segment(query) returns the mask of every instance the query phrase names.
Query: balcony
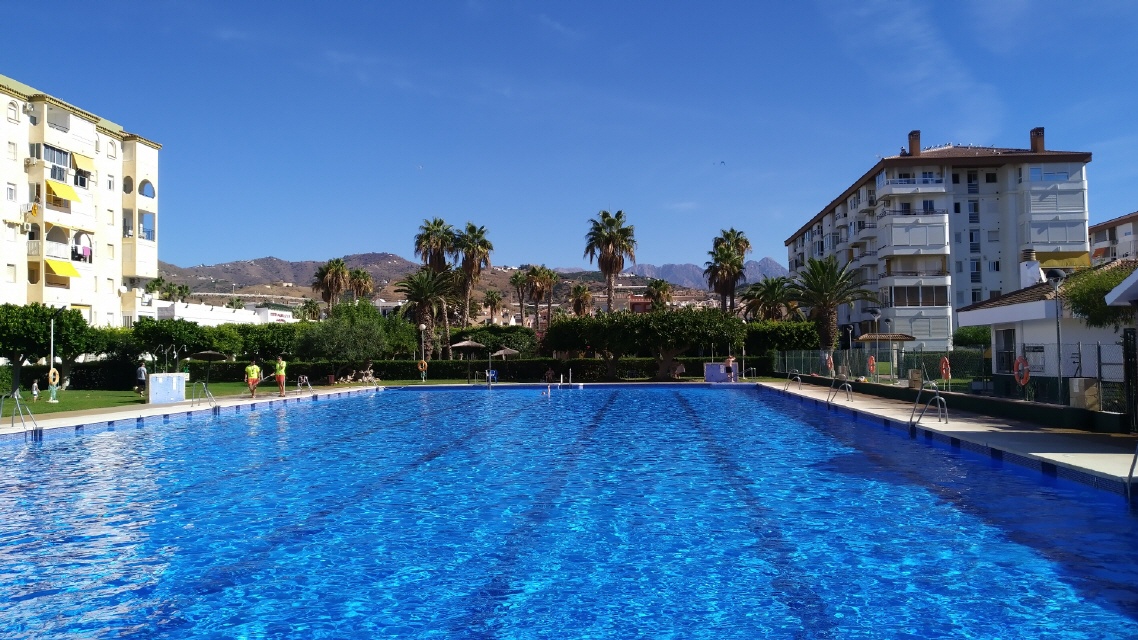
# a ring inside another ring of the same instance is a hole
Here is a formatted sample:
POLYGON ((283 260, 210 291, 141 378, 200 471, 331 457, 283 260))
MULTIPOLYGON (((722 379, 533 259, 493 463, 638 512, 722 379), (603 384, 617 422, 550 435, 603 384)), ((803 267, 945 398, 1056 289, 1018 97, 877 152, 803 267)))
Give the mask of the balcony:
POLYGON ((894 178, 896 179, 878 180, 876 199, 899 195, 942 193, 946 191, 943 178, 894 178))
POLYGON ((947 286, 949 275, 948 271, 936 269, 937 270, 896 270, 884 271, 878 274, 879 280, 882 286, 907 286, 926 285, 947 286))
POLYGON ((69 244, 42 240, 29 240, 27 244, 27 257, 38 257, 65 260, 71 260, 71 252, 69 244))
POLYGON ((947 209, 914 210, 896 209, 881 210, 877 215, 877 219, 893 216, 904 216, 908 217, 921 216, 934 216, 947 215, 947 209))

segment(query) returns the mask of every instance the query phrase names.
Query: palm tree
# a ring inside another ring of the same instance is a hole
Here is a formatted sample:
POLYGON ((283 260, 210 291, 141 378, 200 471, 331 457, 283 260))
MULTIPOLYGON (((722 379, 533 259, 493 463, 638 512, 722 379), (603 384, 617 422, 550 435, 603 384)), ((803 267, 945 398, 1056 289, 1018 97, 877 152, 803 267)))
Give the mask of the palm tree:
POLYGON ((528 286, 528 275, 526 271, 517 270, 510 276, 509 283, 514 289, 516 298, 519 305, 519 312, 524 323, 525 314, 524 310, 525 304, 525 296, 528 286))
POLYGON ((633 225, 625 226, 625 214, 619 209, 615 215, 602 209, 595 219, 590 220, 590 228, 586 236, 586 244, 584 256, 589 258, 591 264, 595 258, 600 270, 606 279, 607 311, 612 313, 615 276, 623 270, 626 257, 634 263, 636 244, 633 225))
POLYGON ((673 285, 668 281, 661 279, 650 279, 647 285, 645 293, 647 297, 651 300, 653 310, 662 310, 666 309, 667 305, 672 302, 673 296, 673 285))
POLYGON ((823 350, 832 350, 838 338, 837 313, 840 305, 859 301, 876 301, 876 295, 871 291, 863 288, 856 270, 849 269, 849 263, 840 267, 834 255, 822 259, 810 258, 804 269, 798 272, 789 286, 790 300, 808 308, 810 315, 817 324, 823 350))
POLYGON ((242 298, 232 298, 226 303, 225 307, 231 309, 244 309, 244 304, 242 298))
POLYGON ((744 317, 759 320, 780 320, 791 315, 793 304, 790 299, 790 278, 779 276, 777 277, 764 277, 760 282, 750 285, 742 295, 744 317))
POLYGON ((322 299, 327 305, 329 312, 334 302, 337 302, 343 292, 349 286, 349 271, 342 258, 335 258, 317 268, 311 287, 314 292, 320 293, 322 299))
POLYGON ((477 227, 469 221, 464 230, 454 235, 454 248, 455 256, 459 259, 463 281, 463 308, 461 322, 464 327, 469 325, 469 309, 474 285, 480 277, 482 270, 490 267, 490 254, 493 250, 493 245, 486 237, 486 229, 483 225, 477 227))
POLYGON ((734 311, 735 290, 741 280, 745 280, 745 275, 743 263, 743 255, 736 249, 735 245, 723 242, 717 244, 713 243, 713 248, 709 253, 711 260, 705 263, 704 275, 707 279, 709 289, 719 294, 721 298, 721 309, 725 312, 729 311, 728 300, 730 298, 730 312, 734 311))
POLYGON ((437 320, 441 317, 444 328, 443 350, 447 358, 450 359, 450 337, 448 313, 448 305, 454 294, 455 277, 449 269, 437 273, 425 266, 396 283, 395 291, 403 295, 408 302, 401 307, 401 314, 413 316, 416 323, 427 326, 426 333, 433 336, 437 320))
POLYGON ((315 299, 305 299, 303 303, 294 310, 294 315, 300 319, 314 320, 318 320, 320 315, 320 305, 315 299))
POLYGON ((546 280, 544 272, 545 266, 532 265, 526 273, 527 281, 527 288, 531 302, 534 304, 534 316, 533 327, 535 332, 539 331, 540 327, 539 322, 539 317, 540 303, 544 300, 546 291, 546 280))
POLYGON ((424 265, 436 273, 440 273, 448 269, 447 257, 454 253, 454 246, 455 236, 452 226, 448 224, 442 219, 437 217, 432 220, 424 220, 414 240, 415 253, 420 257, 424 265))
POLYGON ((713 248, 723 244, 728 244, 734 247, 738 253, 744 256, 752 251, 752 246, 744 232, 732 228, 725 230, 721 230, 721 234, 713 240, 713 248))
POLYGON ((348 285, 347 288, 351 290, 356 300, 370 296, 374 290, 374 283, 371 274, 366 270, 362 268, 356 268, 349 271, 348 285))
POLYGON ((592 304, 592 295, 587 284, 579 283, 572 287, 569 298, 574 314, 578 316, 582 316, 586 315, 590 312, 592 304))
POLYGON ((502 310, 503 297, 500 291, 492 289, 485 291, 483 299, 483 306, 487 307, 490 314, 491 324, 495 324, 497 313, 502 310))

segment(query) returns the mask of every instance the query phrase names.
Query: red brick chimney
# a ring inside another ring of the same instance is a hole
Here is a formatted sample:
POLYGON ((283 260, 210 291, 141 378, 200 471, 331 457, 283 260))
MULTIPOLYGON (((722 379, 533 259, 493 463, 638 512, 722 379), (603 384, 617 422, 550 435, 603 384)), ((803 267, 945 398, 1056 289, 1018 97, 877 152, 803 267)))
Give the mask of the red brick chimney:
POLYGON ((921 135, 920 130, 913 130, 908 134, 909 148, 909 156, 919 156, 921 151, 920 138, 921 135))
POLYGON ((1045 144, 1044 127, 1035 127, 1030 132, 1030 147, 1032 152, 1037 153, 1042 153, 1045 149, 1045 144))

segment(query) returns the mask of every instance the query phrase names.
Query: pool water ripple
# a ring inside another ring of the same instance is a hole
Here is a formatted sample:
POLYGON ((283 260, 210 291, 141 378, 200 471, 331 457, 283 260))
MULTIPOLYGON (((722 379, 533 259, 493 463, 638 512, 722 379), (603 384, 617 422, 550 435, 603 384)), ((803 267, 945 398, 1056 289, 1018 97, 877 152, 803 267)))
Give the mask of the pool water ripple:
POLYGON ((216 417, 172 419, 166 424, 0 447, 0 638, 257 638, 522 638, 563 637, 788 638, 1138 638, 1138 551, 1132 548, 1138 526, 1117 497, 868 424, 859 424, 754 390, 605 388, 593 390, 400 391, 216 417))

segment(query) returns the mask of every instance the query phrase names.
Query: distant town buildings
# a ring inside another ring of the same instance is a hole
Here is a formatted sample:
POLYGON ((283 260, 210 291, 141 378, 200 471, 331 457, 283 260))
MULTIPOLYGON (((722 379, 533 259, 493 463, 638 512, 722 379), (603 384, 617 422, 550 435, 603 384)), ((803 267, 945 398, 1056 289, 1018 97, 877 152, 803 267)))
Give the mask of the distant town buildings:
POLYGON ((1091 161, 1091 152, 1047 150, 1042 126, 1030 131, 1028 148, 981 147, 951 144, 922 148, 920 131, 910 131, 908 145, 898 155, 882 158, 785 241, 791 274, 804 270, 808 259, 834 256, 841 266, 849 262, 867 288, 878 292, 879 303, 863 302, 840 309, 839 323, 854 325, 854 337, 877 330, 909 334, 918 338, 910 347, 937 350, 948 347, 955 324, 954 310, 1038 282, 1040 269, 1057 268, 1066 270, 1089 265, 1086 164, 1091 161), (881 310, 876 327, 869 310, 881 310))
POLYGON ((1097 265, 1118 259, 1138 257, 1138 238, 1135 234, 1138 229, 1138 212, 1134 212, 1089 227, 1092 264, 1097 265))
POLYGON ((158 163, 159 144, 125 130, 120 125, 9 78, 0 75, 0 146, 0 185, 4 190, 0 205, 0 302, 18 304, 36 303, 79 310, 90 324, 100 326, 131 326, 139 316, 157 316, 149 296, 142 294, 147 282, 157 277, 159 198, 158 163))

